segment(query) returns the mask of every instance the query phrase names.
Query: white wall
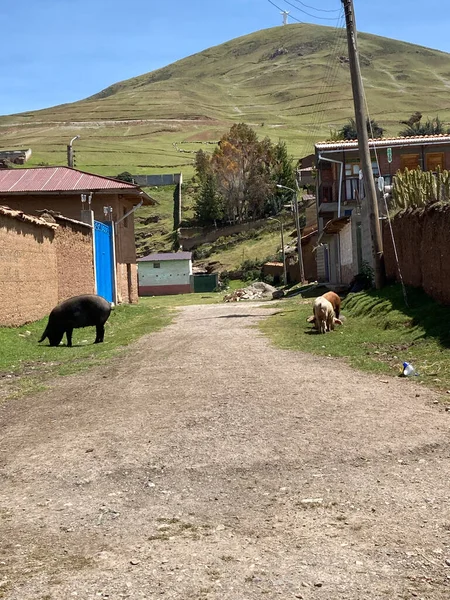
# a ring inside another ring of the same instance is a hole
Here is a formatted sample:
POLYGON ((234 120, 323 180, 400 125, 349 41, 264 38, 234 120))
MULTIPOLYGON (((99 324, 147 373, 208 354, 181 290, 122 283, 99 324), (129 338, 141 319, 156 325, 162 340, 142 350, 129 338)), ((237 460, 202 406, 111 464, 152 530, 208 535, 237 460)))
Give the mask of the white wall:
POLYGON ((192 260, 179 260, 167 260, 158 262, 148 261, 138 262, 138 270, 139 286, 154 286, 159 285, 163 286, 174 285, 190 285, 190 276, 192 273, 192 260), (154 264, 159 264, 160 268, 155 268, 154 264))

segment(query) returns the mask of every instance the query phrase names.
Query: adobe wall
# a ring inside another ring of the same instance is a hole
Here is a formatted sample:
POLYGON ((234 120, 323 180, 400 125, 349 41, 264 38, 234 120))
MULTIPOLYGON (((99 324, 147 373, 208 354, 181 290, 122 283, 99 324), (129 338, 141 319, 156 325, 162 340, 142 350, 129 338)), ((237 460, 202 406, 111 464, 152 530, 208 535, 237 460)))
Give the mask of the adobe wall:
MULTIPOLYGON (((136 252, 134 230, 134 213, 118 224, 116 238, 117 284, 118 302, 138 302, 136 252)), ((80 196, 71 194, 58 196, 46 195, 31 195, 0 197, 0 202, 18 210, 23 210, 29 213, 36 214, 41 210, 49 210, 59 212, 63 215, 72 219, 81 220, 81 214, 82 206, 80 196)), ((94 194, 91 206, 96 220, 105 221, 103 206, 109 205, 113 208, 112 218, 115 222, 133 207, 133 200, 119 197, 118 193, 102 193, 94 194)), ((87 202, 85 208, 88 208, 87 202)))
POLYGON ((95 293, 95 283, 93 249, 92 229, 86 226, 78 225, 56 218, 59 227, 55 232, 58 280, 58 303, 75 295, 95 293))
MULTIPOLYGON (((448 258, 448 248, 450 248, 450 205, 431 205, 425 209, 407 210, 396 215, 392 220, 392 227, 397 248, 399 263, 403 278, 405 284, 423 288, 425 292, 441 303, 450 305, 450 262, 448 258)), ((399 280, 395 258, 388 224, 384 221, 383 232, 383 240, 386 271, 388 278, 392 280, 399 280)))
POLYGON ((40 319, 49 313, 58 302, 58 274, 54 236, 54 230, 50 227, 20 220, 0 214, 0 326, 16 326, 40 319))

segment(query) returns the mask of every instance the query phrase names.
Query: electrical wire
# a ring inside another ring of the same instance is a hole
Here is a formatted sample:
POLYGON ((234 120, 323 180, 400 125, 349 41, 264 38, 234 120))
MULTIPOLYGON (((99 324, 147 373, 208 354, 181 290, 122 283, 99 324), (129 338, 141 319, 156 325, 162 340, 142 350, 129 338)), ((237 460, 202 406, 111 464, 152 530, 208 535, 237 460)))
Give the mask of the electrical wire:
POLYGON ((304 14, 313 18, 316 19, 327 21, 335 21, 337 17, 321 17, 307 12, 297 6, 297 5, 293 4, 288 0, 284 0, 287 4, 293 7, 297 10, 304 14))
MULTIPOLYGON (((285 11, 274 3, 272 0, 268 0, 268 2, 278 9, 278 10, 283 13, 287 11, 285 11)), ((291 18, 298 22, 299 23, 303 23, 303 21, 301 21, 289 13, 290 18, 291 18)))
POLYGON ((301 5, 305 7, 316 11, 330 13, 337 12, 341 12, 342 9, 325 9, 317 8, 313 6, 305 4, 305 3, 300 0, 293 0, 296 2, 301 5))
POLYGON ((322 85, 317 95, 312 111, 314 118, 309 128, 309 134, 306 141, 308 145, 314 145, 319 131, 322 126, 325 116, 324 106, 328 101, 327 97, 332 93, 336 85, 337 76, 340 65, 338 58, 340 50, 345 38, 345 28, 343 28, 344 16, 342 12, 337 23, 335 37, 325 70, 325 75, 322 81, 322 85))

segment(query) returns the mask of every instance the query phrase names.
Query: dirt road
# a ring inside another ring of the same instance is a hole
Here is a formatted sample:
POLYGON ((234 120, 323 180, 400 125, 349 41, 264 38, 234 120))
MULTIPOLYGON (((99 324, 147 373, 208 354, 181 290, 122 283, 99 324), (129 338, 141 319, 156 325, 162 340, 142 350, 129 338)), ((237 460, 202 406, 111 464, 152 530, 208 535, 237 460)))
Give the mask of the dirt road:
POLYGON ((122 357, 99 369, 55 381, 48 392, 0 406, 0 598, 11 600, 119 599, 242 600, 260 598, 302 598, 306 600, 446 599, 450 598, 449 415, 435 402, 434 394, 407 380, 387 380, 353 371, 338 361, 274 348, 252 325, 269 310, 246 304, 185 307, 172 326, 139 341, 122 357))

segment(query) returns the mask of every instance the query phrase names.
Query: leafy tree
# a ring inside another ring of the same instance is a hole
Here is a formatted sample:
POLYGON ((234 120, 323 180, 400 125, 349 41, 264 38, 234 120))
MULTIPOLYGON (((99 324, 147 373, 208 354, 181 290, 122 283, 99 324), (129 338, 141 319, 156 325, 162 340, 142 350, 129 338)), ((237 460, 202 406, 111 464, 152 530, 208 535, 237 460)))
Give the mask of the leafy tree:
POLYGON ((420 112, 415 114, 420 115, 420 118, 415 120, 412 118, 408 121, 400 121, 408 126, 400 131, 398 135, 405 137, 428 135, 436 135, 450 133, 450 129, 445 127, 445 125, 437 116, 433 119, 427 119, 426 123, 421 123, 421 118, 420 112))
MULTIPOLYGON (((288 154, 286 143, 280 140, 273 148, 272 153, 272 171, 275 184, 280 184, 292 189, 296 189, 296 176, 292 158, 288 154)), ((282 188, 275 188, 276 192, 273 196, 269 198, 266 207, 267 213, 275 215, 279 213, 285 204, 291 201, 292 197, 292 192, 282 188)))
MULTIPOLYGON (((337 132, 340 139, 349 140, 357 140, 357 130, 356 123, 354 118, 350 118, 348 122, 337 132)), ((369 138, 382 138, 384 133, 384 129, 374 120, 370 120, 367 118, 366 122, 366 126, 369 138)))
POLYGON ((286 146, 281 142, 275 146, 267 137, 259 141, 254 130, 243 122, 234 126, 222 137, 212 155, 208 157, 203 151, 197 152, 195 164, 200 186, 196 212, 201 222, 217 219, 220 213, 224 220, 242 222, 278 212, 282 205, 276 184, 280 183, 290 187, 295 185, 295 173, 291 158, 287 154, 286 146))
POLYGON ((125 171, 116 176, 115 179, 130 183, 134 183, 134 179, 132 175, 128 172, 125 171))
POLYGON ((195 156, 195 167, 198 179, 202 185, 205 182, 206 178, 210 171, 209 164, 209 160, 207 154, 203 150, 199 150, 195 156))

